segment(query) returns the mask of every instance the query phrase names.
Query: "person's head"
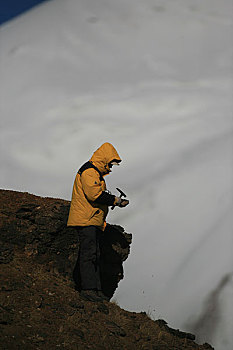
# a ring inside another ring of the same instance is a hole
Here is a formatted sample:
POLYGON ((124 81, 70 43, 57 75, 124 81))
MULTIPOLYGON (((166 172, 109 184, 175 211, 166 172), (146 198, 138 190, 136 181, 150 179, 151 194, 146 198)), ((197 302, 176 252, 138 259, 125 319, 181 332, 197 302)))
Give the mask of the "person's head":
POLYGON ((121 159, 118 153, 112 144, 108 143, 105 143, 99 147, 94 153, 90 160, 99 170, 103 175, 106 175, 110 173, 113 165, 118 165, 121 161, 121 159))

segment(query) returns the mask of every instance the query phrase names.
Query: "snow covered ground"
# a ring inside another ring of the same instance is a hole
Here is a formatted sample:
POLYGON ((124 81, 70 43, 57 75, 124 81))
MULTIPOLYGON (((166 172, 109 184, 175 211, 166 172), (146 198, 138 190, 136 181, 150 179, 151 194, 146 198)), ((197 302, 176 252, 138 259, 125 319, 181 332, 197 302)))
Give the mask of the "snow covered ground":
POLYGON ((130 259, 125 263, 125 276, 115 296, 121 307, 131 310, 149 312, 153 318, 165 318, 171 326, 189 331, 201 329, 199 341, 210 341, 217 350, 231 350, 233 346, 232 330, 233 326, 233 260, 232 256, 233 198, 233 62, 232 57, 233 25, 232 21, 233 5, 232 0, 117 0, 53 0, 0 27, 0 60, 1 164, 0 187, 35 193, 39 195, 70 199, 75 172, 79 166, 89 158, 94 150, 105 141, 113 143, 123 159, 122 165, 106 179, 109 188, 114 193, 116 185, 128 194, 131 204, 127 208, 109 213, 109 222, 122 224, 134 236, 130 259), (210 299, 214 304, 212 308, 208 307, 210 299))

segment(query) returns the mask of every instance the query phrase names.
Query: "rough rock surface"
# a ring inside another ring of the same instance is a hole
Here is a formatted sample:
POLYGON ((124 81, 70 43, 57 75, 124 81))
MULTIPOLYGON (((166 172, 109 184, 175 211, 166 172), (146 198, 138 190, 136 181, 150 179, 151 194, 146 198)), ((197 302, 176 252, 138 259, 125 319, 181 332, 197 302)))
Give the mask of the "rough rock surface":
MULTIPOLYGON (((48 271, 61 274, 72 281, 72 274, 78 255, 79 244, 78 239, 78 233, 76 229, 66 226, 70 202, 61 199, 43 198, 26 193, 22 193, 13 191, 1 191, 1 209, 0 214, 1 221, 0 225, 1 231, 0 263, 9 263, 13 258, 16 251, 23 251, 28 256, 30 256, 32 261, 46 265, 48 271)), ((104 260, 102 285, 104 293, 110 298, 112 297, 120 279, 123 279, 123 270, 122 263, 128 256, 132 235, 126 233, 122 227, 115 225, 107 225, 106 229, 103 235, 102 255, 104 260)))
MULTIPOLYGON (((161 320, 153 321, 144 313, 134 313, 123 310, 113 303, 105 301, 96 303, 83 300, 80 295, 74 288, 72 277, 72 271, 78 255, 78 239, 76 230, 65 226, 69 208, 69 202, 61 199, 43 198, 26 193, 4 190, 0 190, 0 264, 1 270, 0 293, 0 326, 1 348, 5 350, 23 349, 67 349, 71 350, 98 349, 149 349, 153 350, 196 349, 213 349, 209 344, 199 345, 194 342, 196 336, 169 328, 165 321, 161 320)), ((124 232, 120 226, 109 225, 105 233, 103 251, 105 264, 103 282, 105 295, 111 298, 123 273, 122 263, 128 257, 131 240, 131 235, 124 232)))

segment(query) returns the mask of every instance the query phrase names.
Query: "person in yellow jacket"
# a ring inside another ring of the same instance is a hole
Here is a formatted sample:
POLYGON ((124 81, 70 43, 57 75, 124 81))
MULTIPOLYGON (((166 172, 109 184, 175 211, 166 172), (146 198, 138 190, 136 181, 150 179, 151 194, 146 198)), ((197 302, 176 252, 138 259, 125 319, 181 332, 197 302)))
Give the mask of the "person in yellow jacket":
POLYGON ((74 280, 85 299, 95 301, 105 299, 101 289, 100 272, 100 243, 101 237, 106 225, 106 218, 109 206, 115 206, 124 207, 128 205, 129 201, 113 195, 106 191, 106 185, 104 177, 111 172, 112 166, 120 164, 121 158, 112 144, 108 143, 104 143, 95 151, 90 160, 83 165, 77 173, 73 186, 72 197, 67 225, 72 226, 77 228, 80 240, 80 244, 79 257, 73 273, 74 280))

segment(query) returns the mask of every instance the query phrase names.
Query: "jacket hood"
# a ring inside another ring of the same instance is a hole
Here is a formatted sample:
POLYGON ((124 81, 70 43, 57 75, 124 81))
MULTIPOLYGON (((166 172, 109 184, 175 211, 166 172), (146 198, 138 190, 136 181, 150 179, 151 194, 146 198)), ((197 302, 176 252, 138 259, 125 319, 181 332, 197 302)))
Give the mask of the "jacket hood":
POLYGON ((108 175, 111 171, 108 164, 112 161, 115 160, 119 162, 121 162, 121 157, 120 159, 119 155, 114 147, 111 143, 104 143, 95 151, 90 160, 99 170, 103 175, 108 175))

